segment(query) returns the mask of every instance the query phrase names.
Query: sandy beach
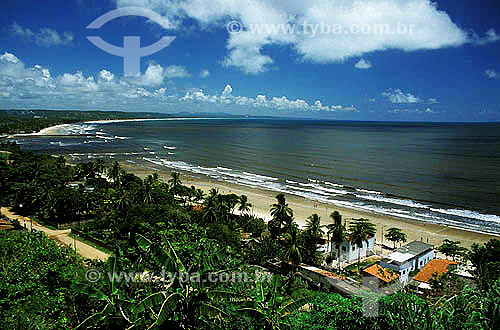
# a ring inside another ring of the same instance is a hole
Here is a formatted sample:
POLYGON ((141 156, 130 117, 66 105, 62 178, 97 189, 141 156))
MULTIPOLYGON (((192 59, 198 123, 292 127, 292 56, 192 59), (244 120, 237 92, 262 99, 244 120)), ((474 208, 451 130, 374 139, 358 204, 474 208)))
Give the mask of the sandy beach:
MULTIPOLYGON (((339 211, 348 225, 355 218, 367 218, 377 226, 376 241, 391 245, 383 236, 383 232, 392 227, 401 228, 407 235, 408 241, 419 240, 438 246, 446 239, 461 241, 462 245, 468 248, 474 243, 485 243, 490 239, 499 237, 497 236, 458 229, 436 224, 377 213, 343 207, 311 200, 290 194, 286 194, 288 205, 293 209, 296 222, 302 227, 309 216, 315 213, 321 217, 322 224, 326 225, 333 222, 329 215, 334 211, 339 211)), ((196 177, 188 173, 181 173, 182 183, 188 186, 194 185, 206 192, 215 187, 222 193, 234 193, 240 195, 247 195, 249 200, 253 205, 252 212, 256 215, 267 220, 270 220, 270 205, 275 202, 277 192, 263 189, 259 189, 217 180, 206 177, 196 177)), ((150 164, 143 166, 126 162, 120 162, 123 168, 141 177, 157 172, 164 181, 168 181, 170 177, 170 169, 150 164)), ((50 127, 29 135, 60 135, 69 124, 64 124, 50 127)), ((128 121, 130 120, 103 120, 88 123, 112 123, 116 121, 128 121)), ((130 121, 157 120, 176 120, 174 119, 131 119, 130 121)))
MULTIPOLYGON (((295 219, 299 226, 304 226, 307 218, 316 212, 321 218, 321 222, 324 226, 333 222, 329 215, 334 211, 339 211, 348 224, 355 218, 367 218, 377 226, 376 242, 382 242, 383 231, 393 227, 401 228, 407 235, 408 241, 419 240, 438 246, 446 239, 461 241, 463 246, 469 248, 474 243, 484 243, 493 238, 499 238, 496 236, 456 229, 445 226, 417 221, 359 210, 351 209, 314 201, 290 194, 285 194, 289 205, 293 209, 295 219)), ((252 213, 269 221, 270 216, 269 212, 271 204, 275 202, 277 192, 254 188, 206 178, 195 177, 181 173, 181 180, 184 185, 197 187, 206 192, 215 187, 222 193, 234 193, 240 195, 244 194, 253 205, 252 213)), ((123 162, 122 167, 126 170, 132 172, 141 177, 157 172, 164 181, 170 179, 169 170, 152 165, 147 167, 140 167, 134 164, 123 162)), ((393 244, 384 239, 384 243, 390 246, 393 244)))

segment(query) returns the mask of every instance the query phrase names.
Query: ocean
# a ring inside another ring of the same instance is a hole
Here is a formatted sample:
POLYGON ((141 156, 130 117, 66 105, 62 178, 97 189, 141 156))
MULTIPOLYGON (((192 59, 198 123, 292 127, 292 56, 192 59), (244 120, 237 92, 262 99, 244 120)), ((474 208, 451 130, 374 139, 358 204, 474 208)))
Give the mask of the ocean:
POLYGON ((144 166, 152 164, 184 172, 194 176, 203 176, 247 186, 292 194, 321 202, 476 231, 500 234, 500 124, 342 122, 332 121, 270 119, 190 119, 75 124, 65 128, 63 133, 75 135, 71 137, 54 137, 34 136, 15 139, 26 149, 40 152, 66 155, 76 162, 100 159, 125 161, 144 166))

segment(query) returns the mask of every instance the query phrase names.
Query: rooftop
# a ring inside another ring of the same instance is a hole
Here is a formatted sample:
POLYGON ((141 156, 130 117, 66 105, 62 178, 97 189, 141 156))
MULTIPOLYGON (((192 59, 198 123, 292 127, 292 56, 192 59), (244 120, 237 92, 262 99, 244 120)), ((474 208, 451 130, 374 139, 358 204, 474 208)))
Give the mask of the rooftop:
POLYGON ((394 252, 387 256, 387 259, 389 259, 388 263, 390 263, 393 261, 395 261, 399 263, 403 263, 408 260, 412 259, 416 255, 408 253, 394 252))
POLYGON ((343 280, 345 278, 344 277, 322 269, 312 266, 304 264, 300 264, 300 267, 307 270, 318 274, 326 277, 343 280))
POLYGON ((385 283, 389 283, 393 281, 398 278, 399 278, 399 274, 377 264, 375 264, 363 270, 365 272, 385 282, 385 283))
POLYGON ((457 265, 456 262, 444 259, 433 259, 426 265, 422 269, 415 277, 414 280, 416 281, 428 283, 435 273, 441 275, 447 272, 449 265, 457 265))
POLYGON ((396 252, 405 253, 414 255, 418 255, 423 253, 434 248, 434 246, 420 241, 413 241, 397 249, 396 252))

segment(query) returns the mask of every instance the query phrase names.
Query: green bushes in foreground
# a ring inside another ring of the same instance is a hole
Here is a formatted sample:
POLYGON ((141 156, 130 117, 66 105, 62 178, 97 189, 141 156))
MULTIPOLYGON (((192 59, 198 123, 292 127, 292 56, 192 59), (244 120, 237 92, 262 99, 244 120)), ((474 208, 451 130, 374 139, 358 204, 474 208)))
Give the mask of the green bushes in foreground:
POLYGON ((83 282, 83 270, 81 258, 77 257, 71 249, 58 246, 55 241, 43 235, 31 234, 26 232, 0 231, 0 324, 2 329, 60 329, 76 327, 94 307, 88 297, 80 293, 79 288, 83 282))

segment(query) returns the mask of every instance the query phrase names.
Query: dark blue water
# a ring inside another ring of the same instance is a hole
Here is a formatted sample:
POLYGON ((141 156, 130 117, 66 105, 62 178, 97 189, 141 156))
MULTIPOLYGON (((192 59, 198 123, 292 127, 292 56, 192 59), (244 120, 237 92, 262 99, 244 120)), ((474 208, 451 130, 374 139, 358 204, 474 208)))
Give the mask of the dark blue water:
POLYGON ((98 137, 58 138, 38 138, 21 141, 29 149, 70 154, 76 161, 99 157, 127 160, 139 164, 149 163, 245 185, 278 191, 282 191, 325 202, 474 230, 500 233, 500 124, 379 123, 288 120, 222 119, 186 120, 123 122, 76 127, 77 131, 86 128, 88 133, 99 132, 98 137))

